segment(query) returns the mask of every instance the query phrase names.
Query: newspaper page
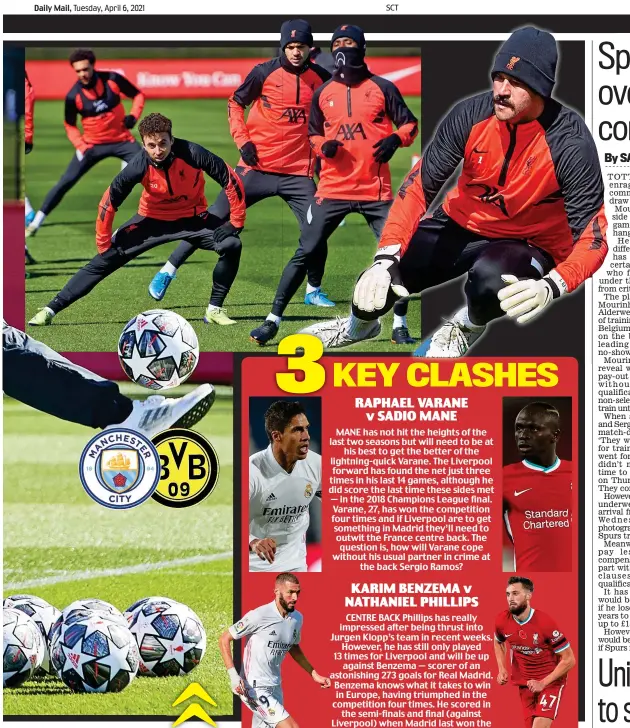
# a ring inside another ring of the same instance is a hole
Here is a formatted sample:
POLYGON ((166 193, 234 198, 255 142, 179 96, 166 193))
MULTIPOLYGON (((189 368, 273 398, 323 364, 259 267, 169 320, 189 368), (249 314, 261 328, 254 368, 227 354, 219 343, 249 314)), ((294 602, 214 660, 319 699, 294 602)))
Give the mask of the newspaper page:
POLYGON ((291 6, 210 8, 150 1, 143 4, 16 4, 3 15, 3 721, 26 725, 180 725, 193 719, 221 728, 576 728, 630 723, 629 672, 630 372, 630 25, 626 14, 552 15, 537 2, 520 15, 474 15, 467 6, 420 15, 403 3, 321 4, 317 14, 291 6))

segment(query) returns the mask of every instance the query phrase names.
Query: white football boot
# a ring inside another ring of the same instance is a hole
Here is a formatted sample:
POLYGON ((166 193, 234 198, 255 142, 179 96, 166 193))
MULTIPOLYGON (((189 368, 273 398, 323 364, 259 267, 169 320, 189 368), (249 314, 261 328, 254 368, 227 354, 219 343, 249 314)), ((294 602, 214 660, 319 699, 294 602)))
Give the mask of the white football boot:
POLYGON ((487 326, 477 326, 467 327, 462 321, 463 313, 468 311, 464 308, 448 320, 427 339, 414 351, 413 356, 431 358, 457 358, 465 356, 474 343, 481 337, 487 326))
POLYGON ((126 428, 140 433, 150 439, 162 431, 175 427, 190 428, 202 419, 213 405, 216 394, 212 384, 203 384, 188 394, 181 397, 166 398, 158 395, 150 396, 143 400, 133 400, 133 412, 121 423, 111 425, 104 429, 119 428, 126 428))
POLYGON ((359 324, 352 327, 352 331, 350 334, 350 317, 342 318, 337 318, 313 324, 297 333, 313 335, 322 341, 325 349, 331 349, 345 347, 366 340, 371 339, 379 335, 381 330, 381 325, 378 319, 368 322, 359 322, 355 319, 359 324))

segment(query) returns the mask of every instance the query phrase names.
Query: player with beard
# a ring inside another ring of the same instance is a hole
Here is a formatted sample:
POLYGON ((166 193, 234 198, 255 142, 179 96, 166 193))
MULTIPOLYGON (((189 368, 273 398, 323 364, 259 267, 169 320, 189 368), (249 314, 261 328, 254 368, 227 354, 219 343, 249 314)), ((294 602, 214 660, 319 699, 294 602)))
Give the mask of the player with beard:
POLYGON ((196 246, 218 253, 219 259, 214 269, 210 306, 221 307, 235 278, 241 251, 239 235, 245 220, 244 194, 240 180, 224 161, 200 145, 172 136, 172 121, 163 115, 155 113, 144 118, 139 126, 144 147, 115 178, 101 199, 96 226, 96 243, 98 254, 72 277, 57 295, 29 321, 29 325, 42 326, 51 324, 55 315, 86 295, 104 279, 144 252, 171 241, 186 239, 196 246), (230 220, 225 224, 207 211, 204 172, 224 188, 230 205, 230 220), (139 202, 138 213, 112 233, 113 222, 117 211, 138 183, 144 188, 139 202))
POLYGON ((273 403, 265 414, 265 429, 270 442, 267 449, 253 454, 249 461, 249 571, 306 571, 306 535, 309 524, 309 510, 315 496, 321 498, 321 456, 310 449, 309 421, 300 403, 280 400, 273 403))
POLYGON ((515 31, 498 51, 491 72, 492 90, 460 101, 445 117, 421 159, 406 178, 387 218, 373 265, 362 273, 354 289, 351 317, 316 324, 302 331, 319 337, 328 349, 345 346, 377 336, 381 329, 378 318, 402 298, 465 275, 465 304, 414 352, 418 356, 449 358, 463 357, 484 332, 491 321, 506 314, 522 325, 538 317, 554 300, 575 290, 601 267, 607 252, 603 182, 595 143, 582 117, 552 98, 558 53, 555 40, 550 34, 528 26, 515 31), (456 183, 433 214, 425 214, 462 161, 464 165, 456 183))
POLYGON ((518 687, 526 728, 549 728, 557 716, 568 672, 575 666, 575 657, 567 639, 550 616, 531 606, 534 584, 529 578, 514 576, 508 579, 506 594, 509 608, 496 617, 494 648, 498 667, 497 681, 500 686, 506 684, 509 680, 507 646, 511 648, 511 682, 518 687))
POLYGON ((556 453, 556 446, 561 434, 559 413, 555 408, 545 402, 534 402, 524 407, 518 414, 514 424, 516 445, 523 457, 523 461, 503 467, 503 498, 504 520, 508 534, 514 545, 514 571, 570 571, 572 566, 572 462, 559 459, 556 453))
MULTIPOLYGON (((287 20, 281 27, 280 56, 255 66, 227 103, 230 132, 242 158, 234 170, 242 181, 247 208, 269 197, 279 197, 287 203, 301 227, 305 224, 307 212, 315 193, 315 159, 308 142, 307 125, 313 94, 330 76, 327 71, 311 62, 309 54, 313 40, 310 26, 306 20, 287 20), (250 110, 246 120, 244 115, 248 106, 250 110)), ((196 249, 189 242, 182 242, 150 283, 149 294, 156 300, 162 300, 177 271, 196 249)), ((319 284, 324 271, 317 268, 309 277, 304 304, 326 307, 335 306, 322 291, 319 284)), ((208 212, 225 222, 229 215, 229 202, 222 191, 208 212)), ((236 324, 224 310, 208 309, 205 321, 223 325, 236 324)))
POLYGON ((280 573, 275 580, 274 601, 250 611, 240 620, 228 628, 219 638, 219 648, 230 679, 232 690, 253 713, 252 728, 274 727, 279 728, 298 728, 298 724, 289 714, 284 706, 281 679, 281 664, 288 653, 322 688, 331 688, 331 680, 317 673, 308 660, 299 645, 303 621, 303 615, 295 609, 300 592, 299 580, 293 573, 280 573), (234 666, 231 643, 243 637, 247 637, 244 653, 243 664, 240 676, 234 666))
POLYGON ((109 157, 117 157, 127 163, 142 149, 130 131, 135 125, 143 110, 145 97, 137 88, 122 75, 114 71, 99 71, 95 69, 96 56, 91 49, 77 49, 71 54, 69 61, 77 75, 77 81, 66 96, 64 118, 64 125, 69 140, 75 148, 75 154, 61 179, 47 195, 40 209, 26 229, 26 238, 35 235, 44 220, 57 206, 65 195, 95 164, 109 157), (122 96, 133 99, 131 111, 127 115, 121 101, 122 96), (81 118, 83 134, 77 126, 77 115, 81 118))
MULTIPOLYGON (((314 95, 309 121, 309 135, 311 146, 321 160, 321 170, 315 200, 308 210, 307 223, 302 230, 299 246, 283 271, 271 310, 265 321, 250 333, 252 340, 263 346, 278 333, 284 311, 304 280, 307 271, 317 266, 322 273, 327 255, 328 239, 349 213, 356 212, 363 216, 378 241, 392 203, 391 179, 389 162, 399 148, 411 145, 418 133, 418 122, 391 81, 371 73, 365 61, 366 44, 363 29, 352 25, 340 25, 331 37, 331 48, 337 68, 331 80, 321 86, 314 95)), ((407 301, 398 301, 395 307, 392 340, 393 344, 407 344, 415 342, 409 334, 406 318, 407 301)))

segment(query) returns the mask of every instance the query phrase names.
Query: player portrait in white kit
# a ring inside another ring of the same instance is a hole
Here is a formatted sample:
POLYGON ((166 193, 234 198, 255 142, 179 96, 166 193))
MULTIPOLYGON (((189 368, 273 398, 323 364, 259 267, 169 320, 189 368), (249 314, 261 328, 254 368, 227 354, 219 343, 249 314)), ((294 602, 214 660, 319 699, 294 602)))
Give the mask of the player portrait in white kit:
POLYGON ((299 645, 303 621, 302 614, 294 609, 301 591, 298 579, 293 573, 283 573, 276 576, 273 601, 250 611, 223 633, 219 640, 219 648, 230 679, 232 690, 253 713, 252 728, 261 728, 271 726, 278 728, 299 728, 298 724, 284 706, 281 679, 281 664, 288 653, 323 689, 331 687, 331 680, 317 673, 308 660, 299 645), (231 645, 233 641, 247 637, 240 675, 234 666, 231 645))
POLYGON ((309 526, 311 505, 316 498, 321 498, 321 455, 310 449, 309 421, 302 403, 282 400, 271 403, 264 416, 265 429, 269 442, 268 447, 251 455, 249 461, 249 527, 248 540, 250 572, 296 572, 307 571, 306 535, 309 526))

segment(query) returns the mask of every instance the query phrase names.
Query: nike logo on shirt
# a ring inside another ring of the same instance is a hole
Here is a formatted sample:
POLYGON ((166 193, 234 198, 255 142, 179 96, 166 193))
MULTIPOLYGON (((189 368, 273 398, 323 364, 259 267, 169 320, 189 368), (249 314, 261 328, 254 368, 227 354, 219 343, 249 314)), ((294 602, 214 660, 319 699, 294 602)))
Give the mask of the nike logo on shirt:
POLYGON ((520 491, 514 491, 514 496, 516 497, 520 495, 533 489, 534 488, 530 488, 520 491))

